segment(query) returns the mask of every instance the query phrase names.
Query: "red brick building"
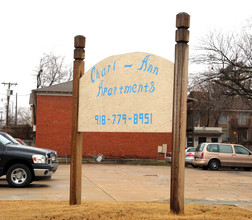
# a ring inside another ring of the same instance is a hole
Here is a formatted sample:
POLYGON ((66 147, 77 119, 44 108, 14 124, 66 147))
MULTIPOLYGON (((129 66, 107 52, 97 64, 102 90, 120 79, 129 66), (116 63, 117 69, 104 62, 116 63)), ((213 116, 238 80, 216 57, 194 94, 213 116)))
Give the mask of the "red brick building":
MULTIPOLYGON (((67 82, 62 84, 54 85, 49 87, 33 90, 31 96, 30 102, 33 116, 32 121, 33 126, 36 133, 36 146, 38 147, 49 148, 57 151, 60 157, 70 156, 71 134, 72 100, 72 82, 67 82)), ((165 144, 167 144, 167 152, 171 151, 172 138, 171 133, 143 133, 121 132, 85 132, 83 135, 83 158, 90 158, 89 154, 93 155, 102 154, 107 158, 134 158, 157 159, 157 157, 161 158, 164 154, 158 154, 158 146, 165 144)))

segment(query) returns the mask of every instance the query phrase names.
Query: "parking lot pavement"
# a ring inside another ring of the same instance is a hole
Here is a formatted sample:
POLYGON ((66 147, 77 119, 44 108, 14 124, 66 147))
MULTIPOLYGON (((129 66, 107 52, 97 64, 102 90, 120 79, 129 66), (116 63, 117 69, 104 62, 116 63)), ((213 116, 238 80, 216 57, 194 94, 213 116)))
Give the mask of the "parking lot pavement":
MULTIPOLYGON (((170 166, 151 166, 129 165, 101 164, 83 164, 82 171, 83 176, 82 183, 82 200, 105 201, 152 201, 169 202, 170 198, 170 166)), ((237 205, 252 210, 252 172, 240 170, 222 169, 218 171, 214 171, 198 169, 187 167, 185 170, 185 203, 228 204, 237 205)), ((53 175, 51 180, 47 180, 34 182, 27 188, 10 188, 7 184, 5 177, 0 177, 0 199, 20 199, 49 200, 69 200, 70 174, 70 165, 60 165, 56 173, 53 175)))

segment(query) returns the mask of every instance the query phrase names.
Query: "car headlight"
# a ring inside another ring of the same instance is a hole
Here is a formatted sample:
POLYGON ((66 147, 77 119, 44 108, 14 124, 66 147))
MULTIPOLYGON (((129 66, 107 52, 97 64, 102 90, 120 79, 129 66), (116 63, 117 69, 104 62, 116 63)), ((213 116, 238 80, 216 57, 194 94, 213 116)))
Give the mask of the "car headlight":
POLYGON ((52 161, 56 161, 57 157, 57 153, 58 152, 54 151, 52 153, 52 161))
POLYGON ((32 158, 34 163, 46 163, 46 157, 43 155, 33 155, 32 158))

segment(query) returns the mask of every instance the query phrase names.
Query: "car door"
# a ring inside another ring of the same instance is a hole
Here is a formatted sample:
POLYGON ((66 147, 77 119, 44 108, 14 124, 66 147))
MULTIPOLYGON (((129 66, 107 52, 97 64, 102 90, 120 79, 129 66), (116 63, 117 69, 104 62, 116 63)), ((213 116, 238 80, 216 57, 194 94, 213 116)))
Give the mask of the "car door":
POLYGON ((251 154, 247 149, 240 145, 234 145, 235 154, 234 158, 235 164, 239 167, 252 167, 252 156, 251 154))

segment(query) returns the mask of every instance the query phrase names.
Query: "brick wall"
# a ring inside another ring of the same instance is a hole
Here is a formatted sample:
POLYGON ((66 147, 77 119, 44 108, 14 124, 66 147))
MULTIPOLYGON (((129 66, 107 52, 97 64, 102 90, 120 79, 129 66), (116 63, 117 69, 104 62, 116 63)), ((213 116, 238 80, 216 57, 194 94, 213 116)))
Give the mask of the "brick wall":
POLYGON ((122 133, 116 132, 111 133, 109 132, 90 132, 86 133, 83 133, 83 154, 85 157, 89 154, 96 155, 99 153, 103 154, 107 158, 144 158, 157 159, 157 147, 163 144, 168 144, 168 151, 171 151, 171 143, 172 135, 168 133, 130 133, 120 132, 122 133))
MULTIPOLYGON (((96 155, 99 153, 103 154, 107 158, 146 158, 157 159, 157 146, 164 144, 168 144, 168 151, 171 151, 171 140, 172 136, 171 133, 132 133, 118 132, 114 133, 110 132, 87 132, 83 134, 83 157, 90 157, 89 154, 96 155)), ((67 149, 67 154, 69 157, 71 150, 70 151, 71 135, 71 115, 72 97, 68 96, 53 96, 39 95, 37 98, 37 114, 36 137, 36 146, 38 147, 49 148, 57 151, 60 157, 65 157, 65 145, 67 149)))
MULTIPOLYGON (((36 119, 37 117, 36 128, 36 146, 56 150, 60 156, 65 156, 65 144, 69 148, 71 140, 71 117, 72 96, 46 96, 38 95, 37 98, 37 112, 36 119)), ((70 149, 68 149, 67 153, 70 154, 70 149)))

